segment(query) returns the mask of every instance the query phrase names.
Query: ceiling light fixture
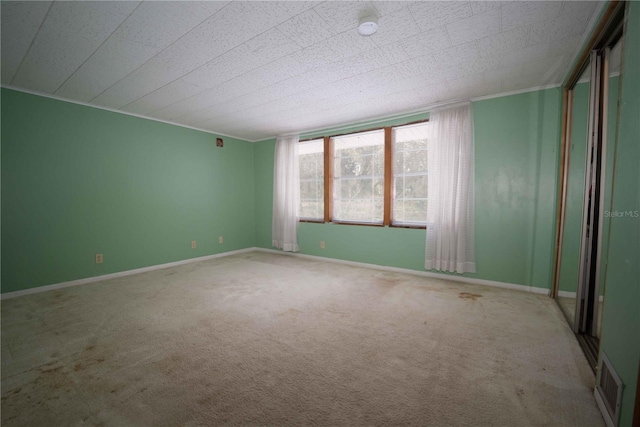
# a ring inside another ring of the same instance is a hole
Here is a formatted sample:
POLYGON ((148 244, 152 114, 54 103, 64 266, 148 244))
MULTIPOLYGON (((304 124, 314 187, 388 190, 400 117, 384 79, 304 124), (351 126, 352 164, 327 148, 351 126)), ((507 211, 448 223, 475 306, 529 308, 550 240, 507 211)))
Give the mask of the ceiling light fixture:
POLYGON ((377 31, 378 27, 378 18, 374 15, 369 15, 361 19, 360 19, 358 27, 358 33, 363 36, 371 36, 377 31))

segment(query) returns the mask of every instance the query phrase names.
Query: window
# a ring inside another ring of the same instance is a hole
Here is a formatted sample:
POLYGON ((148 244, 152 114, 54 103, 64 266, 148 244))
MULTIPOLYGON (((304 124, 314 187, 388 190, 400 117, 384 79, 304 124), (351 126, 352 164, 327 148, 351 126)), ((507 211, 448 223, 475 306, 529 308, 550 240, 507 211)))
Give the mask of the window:
POLYGON ((324 220, 324 140, 321 138, 300 143, 299 150, 300 191, 300 215, 301 219, 310 220, 324 220))
POLYGON ((427 189, 427 122, 393 128, 393 197, 392 224, 403 225, 426 225, 427 189))
POLYGON ((427 187, 427 121, 417 123, 302 141, 299 148, 300 172, 300 216, 303 221, 331 222, 353 224, 426 228, 427 187))
POLYGON ((333 219, 338 222, 352 222, 378 224, 382 224, 384 211, 384 129, 375 131, 358 133, 332 138, 334 163, 333 168, 333 219))

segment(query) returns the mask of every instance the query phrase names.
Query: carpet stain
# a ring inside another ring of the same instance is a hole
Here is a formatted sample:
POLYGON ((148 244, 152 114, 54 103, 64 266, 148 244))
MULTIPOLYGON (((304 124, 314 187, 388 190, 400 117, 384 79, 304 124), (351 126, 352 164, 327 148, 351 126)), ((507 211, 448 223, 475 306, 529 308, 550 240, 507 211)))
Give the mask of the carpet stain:
POLYGON ((290 308, 285 311, 279 313, 276 315, 281 316, 299 315, 303 312, 301 311, 296 309, 290 308))
POLYGON ((459 298, 463 299, 467 299, 475 301, 483 296, 479 294, 470 293, 466 292, 463 292, 459 293, 459 298))
POLYGON ((378 277, 374 279, 376 284, 384 286, 396 286, 401 283, 404 279, 398 278, 397 278, 378 277))
POLYGON ((52 374, 50 373, 55 373, 59 371, 64 367, 61 366, 60 366, 53 368, 49 369, 45 368, 40 368, 38 369, 41 373, 52 374))
POLYGON ((52 295, 54 302, 55 303, 59 303, 67 301, 72 299, 75 298, 75 295, 70 294, 60 291, 54 291, 53 295, 52 295))
POLYGON ((350 314, 345 312, 335 310, 331 309, 326 309, 325 311, 341 317, 346 317, 350 316, 350 314))
POLYGON ((29 371, 37 372, 36 376, 30 381, 15 389, 4 393, 2 409, 2 424, 16 417, 15 413, 22 407, 33 407, 46 405, 45 402, 56 401, 67 395, 62 390, 69 381, 64 372, 64 366, 54 366, 54 362, 50 362, 32 369, 29 371))
POLYGON ((240 255, 199 264, 200 274, 176 268, 175 284, 187 275, 194 284, 189 291, 157 283, 171 281, 161 273, 151 272, 90 286, 91 292, 74 289, 75 299, 58 305, 73 309, 55 311, 53 294, 34 295, 2 301, 3 346, 3 378, 1 426, 50 425, 410 425, 426 420, 435 425, 551 425, 560 418, 568 425, 603 427, 588 384, 592 374, 586 361, 580 365, 582 353, 572 334, 558 326, 563 319, 543 314, 555 308, 553 301, 508 290, 485 291, 465 285, 324 263, 301 263, 283 256, 254 253, 250 257, 277 262, 246 262, 240 255), (491 390, 501 393, 487 393, 487 385, 458 374, 461 365, 475 378, 492 376, 491 390), (539 376, 550 359, 562 367, 549 383, 549 375, 539 376), (225 286, 213 280, 216 263, 225 266, 225 286), (170 308, 180 315, 156 316, 170 308), (456 410, 444 413, 439 408, 453 404, 456 410), (8 352, 9 343, 16 343, 16 354, 8 352), (157 298, 153 305, 144 303, 149 295, 157 298), (487 318, 481 305, 493 311, 487 318), (33 319, 25 322, 27 310, 33 319), (455 297, 473 302, 456 302, 455 297), (120 286, 115 294, 112 284, 120 286))

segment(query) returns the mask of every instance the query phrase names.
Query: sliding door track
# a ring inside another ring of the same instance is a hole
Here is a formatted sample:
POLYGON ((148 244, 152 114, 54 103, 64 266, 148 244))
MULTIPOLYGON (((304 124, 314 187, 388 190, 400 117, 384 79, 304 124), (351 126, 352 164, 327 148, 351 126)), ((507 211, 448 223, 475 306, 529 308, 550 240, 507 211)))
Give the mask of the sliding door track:
POLYGON ((576 337, 586 357, 590 367, 595 375, 596 372, 597 362, 599 346, 599 341, 597 338, 583 334, 575 334, 576 337))

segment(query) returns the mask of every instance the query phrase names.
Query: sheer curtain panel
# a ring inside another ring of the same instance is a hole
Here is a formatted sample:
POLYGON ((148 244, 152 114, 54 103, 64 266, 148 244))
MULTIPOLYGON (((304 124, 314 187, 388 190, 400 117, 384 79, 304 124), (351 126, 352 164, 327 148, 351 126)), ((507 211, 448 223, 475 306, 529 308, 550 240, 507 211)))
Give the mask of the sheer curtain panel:
POLYGON ((473 125, 470 103, 461 106, 432 112, 429 119, 428 150, 428 189, 425 269, 463 273, 476 271, 474 247, 474 156, 473 125))
POLYGON ((299 213, 300 185, 298 150, 299 136, 294 136, 277 137, 275 153, 273 191, 272 246, 287 252, 297 252, 299 248, 297 242, 297 229, 299 213))

